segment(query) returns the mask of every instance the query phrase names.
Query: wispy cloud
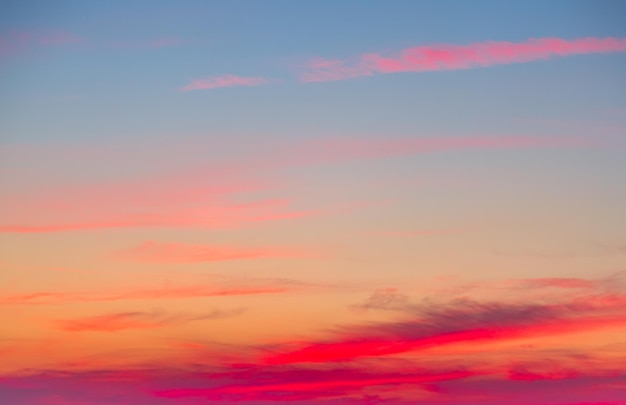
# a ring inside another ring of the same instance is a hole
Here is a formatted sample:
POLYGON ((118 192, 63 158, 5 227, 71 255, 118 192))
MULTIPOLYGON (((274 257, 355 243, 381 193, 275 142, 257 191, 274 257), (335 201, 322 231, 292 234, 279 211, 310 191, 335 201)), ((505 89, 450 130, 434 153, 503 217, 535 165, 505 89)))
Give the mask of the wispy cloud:
POLYGON ((239 86, 256 86, 270 83, 269 79, 262 77, 245 77, 229 74, 226 75, 209 77, 210 78, 192 80, 192 81, 178 90, 183 91, 189 91, 213 89, 217 88, 239 86))
MULTIPOLYGON (((328 211, 320 209, 293 209, 294 200, 287 198, 263 198, 244 203, 237 202, 236 196, 247 193, 274 190, 278 171, 289 168, 374 159, 389 158, 454 151, 565 148, 589 148, 609 145, 610 141, 588 137, 503 135, 495 136, 433 137, 324 138, 309 141, 298 141, 275 146, 274 153, 260 147, 260 151, 241 159, 244 163, 207 167, 196 164, 201 170, 180 171, 174 175, 132 180, 125 179, 86 186, 69 186, 48 190, 37 190, 27 194, 6 195, 2 200, 4 218, 0 220, 0 233, 21 233, 54 232, 140 227, 188 227, 217 229, 271 221, 315 216, 328 211)), ((199 144, 196 150, 207 150, 206 145, 199 144)), ((37 155, 45 154, 45 150, 37 150, 37 155)), ((419 235, 419 231, 405 235, 419 235)), ((16 152, 25 155, 18 147, 16 152)), ((427 233, 438 233, 434 230, 427 233)))
POLYGON ((57 320, 54 323, 58 329, 71 332, 94 331, 100 331, 111 332, 129 329, 150 329, 183 324, 193 321, 218 319, 229 318, 243 313, 244 309, 236 309, 227 311, 219 310, 215 310, 211 312, 202 314, 169 314, 161 311, 145 312, 123 312, 89 317, 57 320))
MULTIPOLYGON (((64 222, 33 224, 6 224, 0 225, 0 233, 38 233, 125 228, 148 227, 188 227, 221 229, 255 223, 304 217, 316 214, 315 210, 289 210, 290 201, 273 199, 244 204, 238 204, 219 202, 214 202, 202 207, 196 207, 185 210, 184 206, 179 209, 166 208, 161 212, 142 213, 134 214, 113 213, 108 214, 102 212, 92 215, 96 218, 73 218, 72 213, 67 213, 68 218, 64 222)), ((92 205, 92 209, 98 207, 92 205)))
POLYGON ((428 236, 447 235, 458 234, 468 232, 468 229, 427 229, 423 230, 411 230, 405 231, 401 230, 395 231, 371 231, 365 232, 365 235, 373 236, 392 237, 411 237, 428 236))
POLYGON ((626 38, 599 38, 590 37, 571 40, 556 38, 530 39, 524 42, 488 41, 466 45, 446 44, 427 45, 404 49, 399 52, 386 55, 376 53, 366 54, 343 60, 315 59, 306 64, 299 80, 306 82, 315 82, 340 80, 386 73, 438 71, 477 68, 503 64, 521 63, 582 54, 622 52, 626 51, 626 38))
POLYGON ((8 305, 12 304, 19 305, 50 305, 74 302, 100 302, 130 300, 186 299, 191 298, 248 295, 286 293, 296 288, 282 285, 266 285, 221 287, 217 285, 201 285, 177 287, 168 287, 149 289, 141 289, 107 293, 90 293, 38 292, 0 297, 0 304, 8 305))
POLYGON ((272 258, 298 258, 313 257, 311 252, 300 249, 285 247, 245 247, 210 245, 195 245, 171 243, 161 243, 150 241, 135 247, 117 253, 116 257, 127 260, 146 262, 167 263, 193 263, 251 259, 272 258))
POLYGON ((33 31, 13 30, 4 33, 0 33, 0 57, 12 55, 21 53, 37 47, 45 47, 78 44, 86 41, 82 38, 69 32, 61 30, 33 31))
POLYGON ((318 163, 325 162, 344 161, 354 159, 365 159, 406 156, 460 150, 530 149, 535 148, 569 148, 596 147, 607 143, 602 140, 572 136, 544 136, 505 135, 501 136, 432 137, 417 137, 370 139, 345 138, 341 139, 321 139, 309 142, 294 149, 294 158, 302 162, 318 163))

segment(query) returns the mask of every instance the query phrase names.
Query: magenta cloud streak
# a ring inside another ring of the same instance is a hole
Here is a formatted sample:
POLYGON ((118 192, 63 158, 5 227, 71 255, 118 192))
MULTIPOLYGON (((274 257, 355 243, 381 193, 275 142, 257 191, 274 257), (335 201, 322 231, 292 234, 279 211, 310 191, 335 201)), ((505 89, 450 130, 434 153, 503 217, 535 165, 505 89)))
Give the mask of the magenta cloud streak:
POLYGON ((268 79, 261 77, 244 77, 228 74, 227 75, 217 76, 201 79, 192 80, 189 84, 179 89, 181 91, 188 91, 212 89, 224 87, 243 86, 256 86, 270 83, 268 79))
POLYGON ((444 44, 428 45, 408 48, 389 55, 374 53, 363 54, 349 59, 339 60, 330 60, 322 58, 314 59, 305 65, 305 71, 298 76, 302 82, 316 82, 340 80, 385 73, 433 71, 467 69, 503 64, 521 63, 582 54, 626 52, 626 38, 616 38, 612 37, 602 38, 587 37, 571 40, 556 38, 546 38, 530 39, 523 42, 487 41, 466 45, 444 44))

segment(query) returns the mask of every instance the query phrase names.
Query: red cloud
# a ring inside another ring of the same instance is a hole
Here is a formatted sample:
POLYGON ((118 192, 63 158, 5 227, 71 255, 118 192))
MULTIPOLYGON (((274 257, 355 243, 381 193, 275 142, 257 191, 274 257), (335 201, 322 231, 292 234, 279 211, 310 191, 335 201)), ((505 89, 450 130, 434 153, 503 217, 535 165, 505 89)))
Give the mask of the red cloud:
POLYGON ((626 316, 614 317, 594 317, 581 319, 553 321, 547 323, 535 325, 514 327, 488 327, 447 333, 416 339, 406 338, 375 340, 351 341, 332 343, 313 344, 292 352, 271 356, 266 359, 266 364, 288 364, 306 362, 329 362, 344 361, 362 357, 383 356, 403 353, 454 344, 471 342, 478 343, 502 341, 521 338, 558 335, 583 331, 626 326, 626 316))
POLYGON ((299 344, 300 348, 285 351, 267 356, 263 360, 264 364, 272 365, 306 363, 343 362, 361 358, 386 356, 411 352, 462 343, 474 343, 479 344, 537 337, 565 335, 584 331, 626 327, 626 306, 623 301, 596 304, 594 300, 596 295, 584 298, 580 297, 565 303, 550 305, 516 305, 492 303, 484 304, 467 300, 461 300, 453 303, 448 307, 433 307, 413 305, 403 300, 400 307, 415 317, 411 321, 391 322, 348 328, 335 340, 299 344), (585 298, 591 299, 589 304, 585 298))
POLYGON ((193 263, 221 261, 266 258, 279 258, 310 257, 304 251, 292 248, 282 247, 263 247, 252 248, 225 246, 201 245, 192 245, 169 243, 147 242, 139 246, 119 252, 118 257, 129 260, 146 262, 169 263, 193 263))
POLYGON ((591 37, 572 40, 553 38, 530 39, 519 43, 491 41, 466 45, 443 44, 417 47, 405 49, 397 54, 386 56, 378 54, 364 54, 348 60, 328 60, 321 58, 311 61, 306 67, 306 71, 299 76, 303 82, 313 82, 339 80, 384 73, 433 71, 467 69, 503 64, 520 63, 581 54, 622 52, 626 51, 626 38, 595 38, 591 37))
MULTIPOLYGON (((295 401, 300 400, 330 398, 352 393, 358 393, 366 387, 387 387, 403 385, 418 385, 467 378, 479 374, 471 371, 464 371, 430 372, 422 370, 416 370, 411 373, 404 373, 392 372, 385 374, 378 374, 346 369, 341 369, 317 371, 313 370, 296 370, 282 372, 269 369, 262 372, 254 372, 249 375, 245 384, 237 384, 205 389, 175 389, 158 391, 154 392, 157 397, 176 398, 202 397, 207 399, 220 400, 245 400, 249 401, 264 400, 295 401)), ((248 374, 244 371, 242 375, 248 374)))
POLYGON ((270 83, 268 79, 261 77, 244 77, 228 74, 227 75, 211 77, 210 78, 193 80, 188 84, 180 88, 179 91, 190 91, 212 89, 224 87, 241 86, 256 86, 270 83))

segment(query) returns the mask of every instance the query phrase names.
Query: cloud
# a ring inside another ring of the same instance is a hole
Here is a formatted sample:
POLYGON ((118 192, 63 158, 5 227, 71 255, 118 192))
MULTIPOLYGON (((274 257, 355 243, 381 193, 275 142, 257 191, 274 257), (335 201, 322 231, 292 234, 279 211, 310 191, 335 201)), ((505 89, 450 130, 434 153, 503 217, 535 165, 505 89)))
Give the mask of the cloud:
POLYGON ((74 302, 100 302, 130 300, 182 299, 204 297, 232 296, 285 293, 295 290, 295 286, 290 288, 282 285, 273 286, 269 285, 221 287, 214 285, 196 285, 198 286, 174 287, 167 287, 151 289, 143 289, 112 293, 93 293, 89 294, 52 292, 40 292, 0 297, 0 304, 9 305, 50 305, 74 302))
MULTIPOLYGON (((326 138, 272 146, 273 152, 260 146, 252 156, 238 157, 237 164, 218 163, 209 167, 196 163, 201 169, 179 170, 173 175, 141 179, 120 179, 113 182, 79 186, 69 186, 12 195, 8 193, 2 200, 4 218, 0 218, 0 233, 64 232, 119 228, 156 227, 201 228, 219 229, 263 222, 309 217, 329 212, 318 209, 295 210, 290 207, 294 201, 289 198, 265 198, 242 203, 236 197, 250 193, 273 191, 271 177, 275 171, 305 166, 466 150, 532 149, 559 148, 584 148, 609 145, 601 139, 561 136, 505 136, 426 137, 342 138, 326 138), (264 174, 267 178, 259 180, 259 174, 264 174)), ((35 153, 26 148, 29 159, 46 153, 45 148, 35 148, 35 153)), ((78 154, 99 155, 92 150, 83 151, 79 148, 67 156, 78 154)), ((210 150, 204 145, 192 145, 193 152, 210 150)), ((24 148, 16 148, 12 155, 25 155, 24 148)), ((178 152, 192 153, 189 144, 178 152)), ((133 166, 138 166, 135 152, 133 166)))
POLYGON ((576 148, 601 146, 604 142, 600 140, 582 137, 568 136, 505 136, 430 137, 418 137, 371 139, 340 138, 315 140, 300 146, 294 150, 295 157, 301 161, 312 163, 329 163, 354 159, 366 159, 405 156, 461 150, 480 150, 550 148, 576 148))
MULTIPOLYGON (((113 212, 107 215, 106 211, 116 211, 110 207, 102 206, 102 211, 97 210, 102 204, 84 207, 98 213, 89 214, 84 218, 72 219, 82 213, 61 210, 69 218, 60 223, 26 224, 0 224, 0 233, 31 233, 62 232, 105 229, 147 227, 183 227, 221 229, 256 223, 279 220, 301 218, 317 214, 320 211, 310 210, 295 211, 287 209, 291 200, 269 199, 250 203, 240 204, 218 201, 210 202, 203 206, 196 205, 185 210, 185 204, 180 204, 179 208, 165 207, 161 208, 164 212, 159 212, 152 208, 144 208, 137 204, 137 210, 142 209, 147 212, 132 214, 128 214, 113 212)), ((132 201, 127 209, 132 209, 132 201)), ((159 200, 158 204, 165 203, 159 200)))
POLYGON ((114 369, 74 372, 53 371, 7 376, 0 380, 3 397, 13 403, 30 405, 47 403, 42 399, 52 397, 70 403, 165 404, 192 404, 208 400, 217 404, 252 401, 256 403, 297 403, 301 405, 325 404, 330 405, 368 405, 379 404, 408 405, 418 403, 424 405, 473 405, 478 403, 489 405, 563 405, 568 404, 623 405, 624 376, 620 373, 582 371, 576 374, 563 369, 559 378, 540 378, 533 381, 503 378, 499 375, 469 369, 447 370, 443 367, 432 369, 409 367, 396 370, 370 364, 370 367, 316 369, 296 368, 267 368, 252 366, 221 371, 196 369, 189 370, 162 368, 114 369))
POLYGON ((574 278, 552 277, 554 278, 540 278, 519 280, 519 286, 523 288, 535 288, 548 287, 555 288, 578 289, 593 289, 604 283, 603 281, 574 278))
POLYGON ((211 77, 204 79, 199 79, 193 80, 188 84, 178 89, 181 91, 190 91, 212 89, 225 87, 242 86, 255 86, 267 84, 271 81, 268 79, 261 77, 243 77, 230 74, 211 77))
POLYGON ((503 42, 491 41, 462 45, 448 44, 419 46, 405 49, 395 54, 385 55, 375 53, 365 54, 346 60, 329 60, 322 58, 315 59, 306 64, 299 78, 304 82, 316 82, 340 80, 386 73, 439 71, 477 68, 503 64, 522 63, 583 54, 625 52, 626 48, 626 38, 599 38, 590 37, 571 40, 556 38, 530 39, 524 42, 503 42))
MULTIPOLYGON (((248 401, 338 405, 383 403, 397 405, 475 405, 545 405, 594 403, 621 404, 626 380, 623 342, 610 341, 616 333, 604 336, 600 331, 626 327, 626 298, 616 290, 620 285, 598 282, 589 287, 575 278, 547 277, 512 281, 503 285, 515 288, 526 284, 528 293, 519 301, 506 294, 504 299, 488 301, 467 298, 411 300, 397 290, 389 288, 374 291, 364 302, 364 308, 384 310, 397 319, 341 325, 327 331, 328 339, 281 339, 277 342, 261 345, 228 345, 207 343, 170 346, 155 365, 144 361, 139 364, 108 368, 104 354, 79 372, 60 367, 40 372, 33 370, 0 378, 0 391, 14 403, 41 403, 42 396, 51 395, 81 403, 108 402, 142 404, 176 403, 189 404, 204 401, 220 404, 248 401), (533 294, 554 286, 556 294, 538 300, 533 294), (581 331, 595 334, 592 340, 568 335, 581 331), (559 340, 525 339, 562 336, 559 340)), ((219 311, 202 314, 172 314, 156 311, 115 313, 92 317, 62 320, 55 326, 74 332, 156 328, 196 321, 203 316, 210 319, 228 316, 219 311)), ((162 290, 143 290, 142 296, 162 295, 162 290)), ((181 289, 169 295, 187 295, 189 289, 181 289)))
POLYGON ((113 332, 128 329, 150 329, 183 324, 193 321, 218 319, 229 318, 243 313, 243 309, 237 309, 228 311, 216 310, 208 313, 192 315, 188 314, 169 314, 162 312, 155 311, 151 312, 124 312, 88 317, 71 319, 57 320, 54 323, 58 329, 69 332, 98 331, 113 332))
POLYGON ((425 302, 420 305, 408 305, 406 301, 392 293, 375 293, 365 305, 387 309, 399 306, 411 315, 407 320, 341 327, 336 332, 336 338, 326 341, 303 343, 294 348, 287 347, 280 352, 266 356, 264 362, 269 365, 311 363, 344 362, 366 357, 377 357, 408 353, 457 344, 470 344, 475 345, 511 341, 521 339, 564 335, 593 330, 600 330, 626 327, 626 307, 623 300, 616 299, 598 300, 596 295, 581 297, 558 304, 541 304, 480 302, 467 299, 457 299, 443 305, 425 302))
POLYGON ((363 303, 352 306, 358 310, 405 310, 408 308, 412 308, 408 296, 399 292, 396 288, 384 288, 375 290, 363 303))
POLYGON ((78 44, 85 42, 85 40, 71 33, 60 30, 34 31, 11 30, 0 35, 0 57, 11 56, 40 47, 49 47, 78 44))
POLYGON ((170 243, 161 243, 149 241, 138 246, 119 252, 116 256, 122 259, 142 262, 169 263, 179 264, 186 263, 216 262, 220 261, 239 260, 270 258, 298 258, 313 257, 304 250, 286 247, 244 247, 209 245, 194 245, 170 243))
POLYGON ((361 391, 365 387, 395 387, 408 384, 415 385, 426 384, 464 378, 476 375, 472 372, 463 370, 447 371, 440 371, 412 370, 412 372, 395 372, 383 373, 367 372, 362 370, 346 369, 317 370, 295 369, 281 371, 270 369, 252 369, 251 372, 241 372, 247 381, 219 387, 204 389, 176 389, 156 391, 156 397, 174 398, 187 398, 200 397, 211 400, 278 401, 295 401, 317 399, 332 398, 361 391))
POLYGON ((449 235, 454 234, 458 234, 468 232, 468 229, 430 229, 426 230, 422 230, 400 231, 369 231, 364 234, 372 236, 395 237, 403 237, 426 236, 449 235))

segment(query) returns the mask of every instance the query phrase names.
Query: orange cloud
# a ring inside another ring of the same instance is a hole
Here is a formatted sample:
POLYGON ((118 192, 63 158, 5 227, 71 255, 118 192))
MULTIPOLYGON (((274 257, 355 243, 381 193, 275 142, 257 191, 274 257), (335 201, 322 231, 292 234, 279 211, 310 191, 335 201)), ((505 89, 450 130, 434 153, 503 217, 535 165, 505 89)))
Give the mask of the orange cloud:
POLYGON ((160 312, 126 312, 74 319, 58 320, 54 322, 58 328, 64 331, 74 332, 89 331, 103 331, 110 332, 128 329, 149 329, 181 324, 193 321, 215 319, 219 319, 231 317, 241 314, 244 310, 238 309, 236 310, 226 311, 216 310, 212 312, 198 315, 176 314, 168 314, 160 312))
POLYGON ((147 212, 134 214, 106 213, 107 207, 100 204, 88 207, 92 212, 101 207, 104 212, 93 213, 89 212, 80 215, 65 211, 66 220, 60 223, 34 224, 8 224, 0 225, 0 233, 29 233, 58 232, 137 227, 190 227, 218 229, 239 226, 246 224, 305 217, 316 214, 320 211, 313 210, 295 211, 289 210, 290 200, 283 200, 273 199, 244 204, 236 204, 220 202, 210 203, 204 206, 185 209, 184 205, 177 207, 162 207, 163 212, 147 212), (100 217, 95 221, 92 217, 100 217))
POLYGON ((340 80, 386 73, 438 71, 477 68, 503 64, 522 63, 583 54, 626 52, 626 38, 599 38, 589 37, 570 40, 555 38, 539 38, 516 43, 491 41, 466 45, 445 44, 421 46, 405 49, 393 55, 365 54, 346 60, 329 60, 322 58, 312 60, 305 67, 305 71, 299 75, 302 82, 315 82, 340 80))
POLYGON ((71 302, 97 302, 131 300, 183 299, 189 298, 246 295, 267 294, 284 293, 292 291, 293 288, 289 288, 284 286, 268 286, 248 287, 244 286, 238 287, 222 288, 212 285, 198 285, 200 286, 178 287, 171 287, 154 289, 138 290, 115 293, 103 293, 81 294, 75 293, 41 292, 0 297, 0 304, 16 304, 45 305, 61 304, 71 302))
POLYGON ((136 247, 119 252, 116 256, 122 259, 145 262, 168 263, 192 263, 222 261, 267 258, 298 258, 311 257, 311 255, 300 249, 281 247, 253 247, 255 248, 211 245, 193 245, 170 243, 161 243, 149 241, 142 244, 136 247))

